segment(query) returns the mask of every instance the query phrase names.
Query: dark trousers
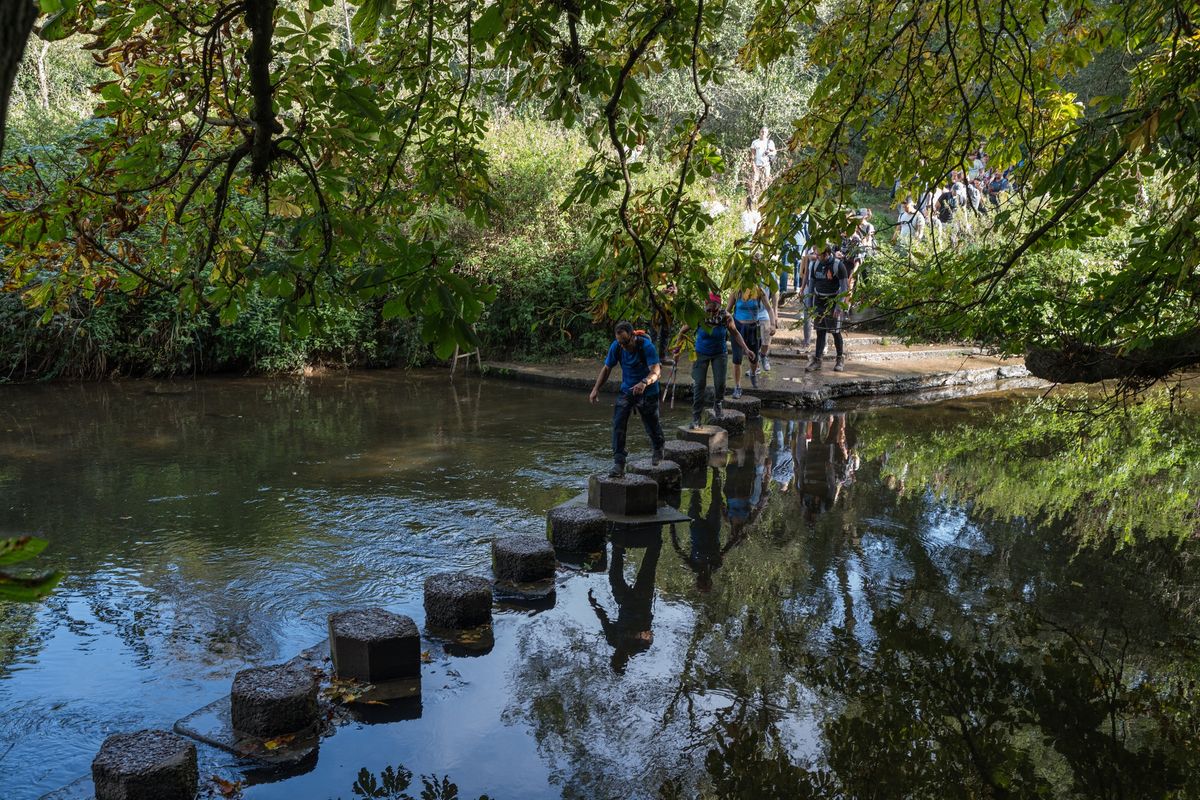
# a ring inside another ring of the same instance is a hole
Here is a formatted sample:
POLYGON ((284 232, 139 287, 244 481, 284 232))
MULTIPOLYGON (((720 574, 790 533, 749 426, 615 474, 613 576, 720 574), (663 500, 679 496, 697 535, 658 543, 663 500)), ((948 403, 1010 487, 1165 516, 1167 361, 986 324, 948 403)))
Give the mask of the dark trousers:
POLYGON ((713 356, 696 353, 692 368, 693 393, 692 412, 694 418, 699 418, 704 405, 709 367, 711 364, 714 394, 714 405, 719 406, 723 399, 726 381, 727 362, 725 352, 713 356))
POLYGON ((813 312, 815 319, 816 336, 815 359, 822 359, 828 333, 832 333, 837 356, 843 356, 844 350, 843 336, 840 330, 840 319, 837 313, 837 295, 824 295, 816 294, 814 298, 813 312))
POLYGON ((627 459, 626 442, 629 417, 636 409, 641 417, 644 428, 655 450, 661 450, 665 444, 665 438, 659 417, 659 391, 648 397, 644 394, 636 396, 624 391, 619 394, 615 404, 612 425, 612 446, 614 463, 624 465, 627 459))

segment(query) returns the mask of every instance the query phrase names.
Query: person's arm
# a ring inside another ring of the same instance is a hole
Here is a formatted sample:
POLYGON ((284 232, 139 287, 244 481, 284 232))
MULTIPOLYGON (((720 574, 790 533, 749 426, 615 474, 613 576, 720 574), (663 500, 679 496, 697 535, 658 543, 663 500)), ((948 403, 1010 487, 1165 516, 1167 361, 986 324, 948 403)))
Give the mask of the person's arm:
POLYGON ((597 379, 589 397, 591 403, 597 403, 599 398, 599 393, 601 388, 607 381, 611 373, 611 368, 606 363, 601 369, 598 375, 597 379))
POLYGON ((661 372, 661 364, 657 362, 650 366, 650 371, 646 378, 634 385, 631 390, 634 395, 640 395, 653 384, 659 380, 661 372))
POLYGON ((752 364, 757 361, 757 356, 748 346, 736 326, 732 317, 727 320, 727 327, 736 342, 747 356, 752 364))

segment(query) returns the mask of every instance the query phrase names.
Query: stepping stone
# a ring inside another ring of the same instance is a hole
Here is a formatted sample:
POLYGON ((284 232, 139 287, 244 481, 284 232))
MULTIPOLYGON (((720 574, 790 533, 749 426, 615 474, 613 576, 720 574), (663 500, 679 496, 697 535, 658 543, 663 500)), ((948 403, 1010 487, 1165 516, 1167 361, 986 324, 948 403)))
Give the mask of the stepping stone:
POLYGON ((134 733, 114 734, 105 740, 92 763, 92 776, 96 800, 194 800, 198 789, 197 751, 193 744, 167 731, 146 729, 134 733))
POLYGON ((725 398, 722 404, 723 409, 729 410, 740 411, 745 415, 747 419, 761 416, 762 403, 761 399, 748 395, 743 395, 739 398, 735 398, 729 397, 725 398))
POLYGON ((704 467, 708 460, 708 448, 706 444, 698 442, 683 440, 667 441, 664 448, 665 458, 679 465, 681 471, 685 473, 704 467))
POLYGON ((462 572, 432 574, 424 583, 424 606, 426 614, 426 627, 447 630, 458 630, 477 627, 491 622, 493 591, 491 582, 485 578, 462 572))
POLYGON ((516 584, 530 583, 554 579, 557 563, 552 544, 545 538, 529 535, 511 535, 496 538, 492 544, 493 573, 497 582, 516 584))
POLYGON ((728 449, 728 434, 723 428, 713 425, 702 425, 697 428, 692 428, 688 426, 680 426, 677 430, 679 439, 686 441, 697 442, 704 445, 710 452, 728 449))
POLYGON ((665 459, 655 466, 650 458, 633 460, 627 466, 628 472, 653 478, 658 485, 660 495, 676 493, 681 489, 681 466, 674 461, 665 459))
POLYGON ((730 437, 737 436, 744 434, 746 430, 746 415, 739 411, 726 408, 718 415, 710 415, 710 422, 714 425, 723 429, 730 437))
POLYGON ((655 513, 658 505, 658 484, 653 478, 638 474, 627 474, 623 477, 615 478, 604 475, 594 475, 589 479, 588 496, 588 505, 606 512, 626 516, 650 515, 655 513))
POLYGON ((313 672, 300 666, 286 664, 241 670, 235 675, 230 696, 232 725, 235 731, 266 739, 302 731, 314 725, 318 717, 318 680, 313 672))
POLYGON ((547 513, 549 538, 555 548, 578 553, 593 552, 603 549, 610 526, 610 522, 601 510, 587 506, 575 505, 556 506, 547 513))
POLYGON ((372 684, 420 676, 421 667, 421 650, 419 630, 411 618, 379 608, 369 608, 333 613, 328 618, 329 640, 334 669, 338 677, 347 678, 372 684))

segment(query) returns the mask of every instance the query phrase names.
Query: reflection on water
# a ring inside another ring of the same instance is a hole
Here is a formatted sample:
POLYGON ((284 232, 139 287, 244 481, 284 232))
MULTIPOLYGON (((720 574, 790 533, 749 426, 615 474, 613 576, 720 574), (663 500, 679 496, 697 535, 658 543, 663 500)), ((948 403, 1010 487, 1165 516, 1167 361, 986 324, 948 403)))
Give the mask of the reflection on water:
MULTIPOLYGON (((753 428, 723 464, 687 479, 680 505, 691 522, 616 536, 599 571, 563 571, 554 604, 497 606, 493 649, 478 657, 439 656, 424 668, 422 698, 393 713, 374 708, 321 743, 317 761, 292 777, 247 772, 230 757, 203 749, 202 774, 247 779, 246 798, 399 797, 454 790, 464 797, 1156 797, 1200 792, 1195 553, 1156 544, 1111 553, 1082 550, 1056 528, 991 519, 898 480, 863 443, 917 439, 951 424, 985 425, 980 402, 949 407, 774 417, 753 428)), ((489 538, 503 531, 543 532, 545 510, 577 493, 587 474, 605 465, 608 415, 573 394, 478 380, 453 388, 442 375, 365 373, 302 382, 206 381, 148 393, 144 385, 4 388, 0 419, 0 532, 46 535, 69 579, 40 609, 0 605, 0 798, 36 797, 83 774, 107 733, 170 724, 224 694, 236 669, 288 658, 321 639, 329 610, 380 604, 420 619, 423 577, 443 569, 489 570, 489 538)))

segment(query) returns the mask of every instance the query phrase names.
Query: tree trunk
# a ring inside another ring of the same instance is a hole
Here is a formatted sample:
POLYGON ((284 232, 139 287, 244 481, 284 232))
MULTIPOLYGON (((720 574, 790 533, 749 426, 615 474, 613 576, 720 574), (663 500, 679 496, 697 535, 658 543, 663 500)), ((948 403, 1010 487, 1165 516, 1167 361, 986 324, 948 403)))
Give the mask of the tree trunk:
POLYGON ((37 6, 30 0, 0 0, 0 156, 3 155, 8 108, 18 70, 23 57, 25 47, 39 12, 37 6))
POLYGON ((1108 347, 1100 347, 1069 341, 1059 348, 1034 348, 1026 355, 1026 366, 1034 376, 1056 383, 1096 383, 1107 380, 1152 381, 1164 378, 1174 373, 1200 365, 1200 327, 1176 335, 1160 337, 1138 348, 1124 352, 1108 347))
POLYGON ((44 111, 48 111, 50 107, 50 89, 47 64, 46 59, 50 45, 48 41, 42 41, 38 50, 36 63, 40 106, 44 111))
POLYGON ((251 117, 255 127, 251 148, 251 175, 255 180, 265 178, 274 154, 274 136, 284 130, 274 113, 273 92, 270 69, 272 57, 272 42, 274 26, 274 14, 278 0, 247 0, 245 13, 247 25, 252 34, 251 43, 246 56, 250 77, 250 89, 254 102, 251 117))

